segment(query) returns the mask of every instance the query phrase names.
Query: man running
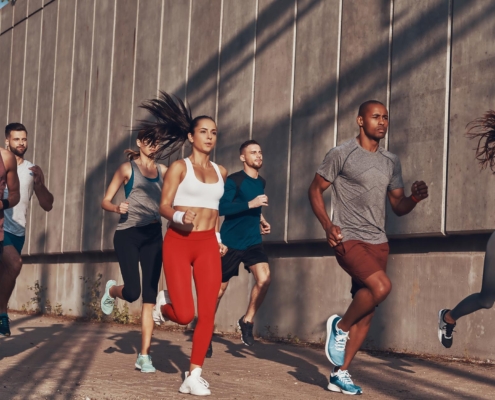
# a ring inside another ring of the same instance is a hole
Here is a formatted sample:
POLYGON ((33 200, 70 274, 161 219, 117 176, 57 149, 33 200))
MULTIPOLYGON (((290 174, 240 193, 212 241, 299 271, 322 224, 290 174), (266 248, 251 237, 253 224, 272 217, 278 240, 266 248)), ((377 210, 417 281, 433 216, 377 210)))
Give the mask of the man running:
POLYGON ((240 145, 240 158, 245 168, 227 177, 224 194, 220 201, 219 214, 226 216, 220 231, 223 242, 229 249, 226 255, 222 257, 222 282, 218 297, 217 307, 227 288, 230 279, 234 276, 238 276, 240 263, 244 263, 244 268, 253 275, 256 283, 252 289, 249 303, 246 313, 236 322, 241 332, 242 342, 249 347, 255 343, 253 335, 253 320, 264 299, 270 284, 270 273, 268 259, 263 248, 261 235, 270 233, 270 225, 263 217, 261 207, 268 206, 268 197, 264 194, 265 180, 258 174, 263 162, 261 146, 254 140, 249 140, 240 145))
POLYGON ((44 176, 41 168, 24 159, 24 155, 28 148, 27 129, 20 123, 11 123, 5 127, 5 138, 6 150, 1 149, 3 158, 3 152, 8 153, 16 167, 19 180, 17 189, 7 181, 7 186, 4 190, 4 198, 10 199, 14 192, 19 196, 19 184, 20 186, 20 199, 15 207, 5 211, 3 253, 0 259, 0 334, 10 337, 7 309, 9 299, 15 286, 16 279, 21 270, 22 262, 20 255, 24 244, 27 209, 34 189, 40 205, 46 211, 51 211, 53 203, 53 197, 44 184, 44 176))
POLYGON ((357 121, 360 131, 358 136, 330 150, 319 168, 309 189, 309 197, 313 211, 325 230, 328 243, 334 248, 338 263, 352 278, 352 302, 343 316, 333 315, 327 321, 326 355, 335 367, 330 377, 329 390, 349 394, 361 394, 363 389, 353 383, 348 372, 348 368, 352 360, 366 338, 376 306, 385 300, 391 290, 391 283, 386 274, 386 266, 389 249, 385 232, 385 209, 387 196, 395 214, 401 216, 410 213, 418 202, 428 197, 428 188, 423 181, 413 183, 410 197, 405 197, 403 185, 401 167, 398 157, 379 146, 380 140, 385 137, 388 126, 388 112, 383 104, 375 100, 370 100, 360 105, 357 121), (328 216, 322 194, 332 185, 333 222, 328 216))

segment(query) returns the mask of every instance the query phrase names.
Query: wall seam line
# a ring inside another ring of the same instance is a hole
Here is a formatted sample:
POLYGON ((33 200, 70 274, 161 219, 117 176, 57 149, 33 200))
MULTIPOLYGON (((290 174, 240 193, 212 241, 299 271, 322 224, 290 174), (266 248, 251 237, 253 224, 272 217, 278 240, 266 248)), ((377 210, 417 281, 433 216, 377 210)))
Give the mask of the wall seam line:
MULTIPOLYGON (((220 86, 221 72, 221 59, 222 51, 223 29, 224 5, 224 0, 221 0, 220 19, 219 39, 218 44, 218 52, 217 73, 216 92, 215 115, 215 120, 218 127, 218 119, 219 97, 220 86)), ((216 163, 216 145, 214 151, 214 156, 213 158, 216 163)))
POLYGON ((132 131, 133 123, 134 106, 135 94, 135 88, 136 66, 137 62, 138 42, 139 18, 140 0, 137 1, 136 25, 135 31, 134 46, 133 74, 132 81, 131 107, 131 115, 129 128, 129 148, 133 147, 132 146, 132 137, 133 129, 132 131))
MULTIPOLYGON (((386 106, 389 113, 390 113, 391 97, 391 90, 392 68, 392 61, 393 39, 393 33, 394 11, 394 0, 390 0, 390 17, 389 32, 388 55, 388 59, 387 82, 387 101, 386 106)), ((385 147, 388 151, 390 142, 390 121, 389 123, 389 127, 385 142, 385 147)))
POLYGON ((257 42, 257 28, 259 9, 259 0, 256 0, 255 7, 255 17, 254 32, 253 55, 253 62, 252 66, 253 70, 252 75, 251 106, 250 124, 249 131, 249 139, 251 140, 253 136, 254 114, 255 87, 256 64, 257 42))
POLYGON ((161 69, 162 50, 163 42, 163 32, 164 10, 164 0, 162 0, 161 3, 161 11, 160 28, 159 49, 158 60, 158 64, 157 85, 157 98, 159 95, 160 91, 161 69))
POLYGON ((25 81, 26 61, 27 48, 28 32, 28 27, 29 21, 26 17, 25 21, 26 21, 25 33, 24 50, 23 75, 22 79, 21 100, 21 106, 20 121, 24 120, 23 119, 24 99, 25 81))

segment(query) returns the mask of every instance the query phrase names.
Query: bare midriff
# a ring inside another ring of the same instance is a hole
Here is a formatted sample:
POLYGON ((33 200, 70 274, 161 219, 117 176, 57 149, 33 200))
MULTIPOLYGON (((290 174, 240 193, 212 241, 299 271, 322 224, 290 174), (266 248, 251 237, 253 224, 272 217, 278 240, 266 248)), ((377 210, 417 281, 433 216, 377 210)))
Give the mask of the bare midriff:
POLYGON ((192 224, 186 224, 186 225, 170 222, 170 226, 182 231, 203 231, 210 230, 215 228, 218 216, 218 210, 210 209, 206 208, 196 207, 174 206, 175 211, 181 211, 185 212, 188 210, 192 211, 197 214, 192 224))

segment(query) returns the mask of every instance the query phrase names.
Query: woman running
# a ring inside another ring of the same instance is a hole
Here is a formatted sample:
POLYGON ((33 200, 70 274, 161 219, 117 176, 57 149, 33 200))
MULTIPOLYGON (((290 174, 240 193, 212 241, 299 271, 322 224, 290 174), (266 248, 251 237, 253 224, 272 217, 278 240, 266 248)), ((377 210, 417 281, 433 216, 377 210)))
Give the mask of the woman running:
POLYGON ((149 124, 149 129, 159 144, 151 157, 160 158, 167 157, 181 148, 186 140, 192 145, 192 151, 190 156, 172 163, 165 177, 160 202, 160 214, 170 222, 163 244, 163 265, 168 291, 160 291, 153 313, 153 318, 158 325, 168 319, 182 325, 187 325, 193 320, 195 313, 191 277, 191 265, 197 296, 198 318, 194 333, 190 369, 185 374, 185 379, 180 388, 179 392, 197 395, 209 395, 208 383, 201 377, 203 363, 213 333, 216 302, 221 283, 221 257, 228 250, 220 241, 218 211, 219 201, 224 191, 224 182, 227 176, 226 169, 210 161, 210 155, 216 143, 217 137, 217 128, 214 120, 207 116, 200 116, 193 119, 190 113, 180 99, 175 99, 162 91, 159 98, 150 100, 142 105, 154 116, 155 122, 149 124))
MULTIPOLYGON (((464 299, 451 310, 447 309, 440 310, 438 320, 439 324, 438 331, 438 336, 440 341, 445 348, 451 348, 453 341, 453 329, 455 328, 457 319, 483 308, 488 309, 492 307, 495 301, 495 233, 493 233, 488 240, 484 262, 481 292, 472 294, 464 299)), ((476 157, 484 170, 488 165, 491 170, 495 172, 495 111, 489 111, 481 118, 479 118, 469 124, 470 128, 468 131, 468 137, 478 139, 478 144, 476 153, 476 157)))
POLYGON ((141 351, 138 355, 135 367, 146 373, 155 372, 149 352, 154 323, 152 317, 152 311, 156 298, 161 269, 162 257, 161 249, 162 243, 161 219, 159 211, 159 204, 164 175, 168 167, 157 163, 149 156, 155 151, 157 142, 152 132, 147 129, 145 122, 138 131, 137 141, 138 151, 125 150, 129 161, 121 165, 115 173, 101 204, 104 210, 120 214, 120 219, 114 237, 114 247, 119 263, 124 284, 117 286, 116 280, 109 280, 106 284, 105 292, 101 300, 101 308, 104 314, 109 315, 113 312, 116 297, 131 303, 139 299, 141 292, 143 301, 141 318, 142 330, 141 351), (123 184, 126 200, 118 205, 112 203, 113 198, 123 184), (140 281, 139 264, 141 265, 142 285, 142 291, 140 281))

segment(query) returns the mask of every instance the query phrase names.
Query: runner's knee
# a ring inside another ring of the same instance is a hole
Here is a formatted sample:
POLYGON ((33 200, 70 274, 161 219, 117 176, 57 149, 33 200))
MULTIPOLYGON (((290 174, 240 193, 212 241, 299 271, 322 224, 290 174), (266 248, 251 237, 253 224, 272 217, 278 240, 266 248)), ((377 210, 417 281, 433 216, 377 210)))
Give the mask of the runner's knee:
POLYGON ((382 302, 387 298, 391 291, 392 287, 392 285, 389 279, 382 279, 371 290, 374 298, 377 304, 378 304, 382 302))
POLYGON ((258 287, 262 290, 266 290, 270 286, 271 280, 270 273, 268 273, 264 275, 258 277, 258 279, 256 283, 258 287))
POLYGON ((489 309, 493 307, 495 300, 494 296, 485 296, 482 294, 480 294, 480 305, 482 308, 489 309))
POLYGON ((177 318, 176 324, 177 323, 181 325, 188 325, 194 318, 194 307, 192 308, 186 307, 188 308, 175 309, 174 307, 175 314, 177 318))
POLYGON ((141 290, 140 287, 125 286, 122 292, 124 298, 127 302, 131 303, 139 299, 141 294, 141 290))

